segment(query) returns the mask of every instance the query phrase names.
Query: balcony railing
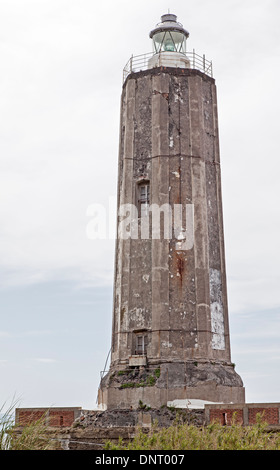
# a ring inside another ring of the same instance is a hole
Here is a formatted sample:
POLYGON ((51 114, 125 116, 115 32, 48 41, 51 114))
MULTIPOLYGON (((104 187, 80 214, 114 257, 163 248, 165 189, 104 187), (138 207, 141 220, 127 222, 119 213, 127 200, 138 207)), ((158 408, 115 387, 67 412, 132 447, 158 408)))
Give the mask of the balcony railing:
MULTIPOLYGON (((125 66, 123 70, 123 81, 125 81, 127 77, 130 73, 142 71, 146 70, 150 67, 148 65, 149 59, 155 54, 152 52, 136 56, 131 56, 131 57, 125 66)), ((194 51, 192 52, 187 52, 184 56, 189 60, 190 64, 190 68, 198 70, 211 77, 213 76, 212 61, 208 61, 205 57, 205 55, 201 56, 194 51)), ((164 59, 168 65, 166 66, 176 67, 171 58, 164 59)))

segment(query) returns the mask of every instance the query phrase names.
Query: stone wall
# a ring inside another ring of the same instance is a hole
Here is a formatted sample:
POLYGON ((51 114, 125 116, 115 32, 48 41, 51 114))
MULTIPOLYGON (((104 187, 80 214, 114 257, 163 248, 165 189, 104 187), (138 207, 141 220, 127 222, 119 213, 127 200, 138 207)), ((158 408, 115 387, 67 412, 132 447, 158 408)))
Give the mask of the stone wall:
POLYGON ((199 426, 203 426, 205 418, 203 409, 199 410, 178 409, 165 407, 158 409, 148 409, 148 407, 142 404, 138 410, 109 410, 101 412, 83 410, 80 416, 75 422, 70 431, 68 441, 68 446, 69 450, 102 450, 107 440, 117 444, 120 437, 125 443, 133 438, 139 428, 148 431, 154 425, 161 427, 168 427, 176 422, 192 424, 199 426))
POLYGON ((205 420, 204 415, 204 409, 178 409, 174 407, 169 407, 165 406, 158 409, 150 409, 144 404, 140 404, 138 410, 123 410, 118 409, 114 410, 98 411, 82 410, 81 415, 76 419, 73 427, 77 429, 82 427, 86 428, 90 427, 95 428, 120 427, 151 427, 154 423, 161 427, 167 427, 173 424, 176 418, 181 422, 203 426, 205 420))

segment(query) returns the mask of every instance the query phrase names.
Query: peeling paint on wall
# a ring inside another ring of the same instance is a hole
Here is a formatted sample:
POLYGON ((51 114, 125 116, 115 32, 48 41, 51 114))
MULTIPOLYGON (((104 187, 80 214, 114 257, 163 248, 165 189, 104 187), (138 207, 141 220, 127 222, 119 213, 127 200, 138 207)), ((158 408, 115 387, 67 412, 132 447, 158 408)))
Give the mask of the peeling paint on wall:
POLYGON ((161 344, 163 348, 172 348, 172 343, 171 343, 168 341, 162 341, 161 344))
POLYGON ((149 280, 149 276, 150 278, 149 274, 144 274, 142 277, 142 278, 146 284, 149 280))
POLYGON ((144 309, 140 308, 135 308, 131 310, 130 310, 129 314, 131 321, 134 321, 137 327, 144 327, 145 323, 145 320, 144 309))
POLYGON ((222 299, 222 294, 221 271, 214 269, 210 269, 210 301, 211 321, 212 343, 212 349, 221 350, 225 350, 224 320, 223 304, 222 299))

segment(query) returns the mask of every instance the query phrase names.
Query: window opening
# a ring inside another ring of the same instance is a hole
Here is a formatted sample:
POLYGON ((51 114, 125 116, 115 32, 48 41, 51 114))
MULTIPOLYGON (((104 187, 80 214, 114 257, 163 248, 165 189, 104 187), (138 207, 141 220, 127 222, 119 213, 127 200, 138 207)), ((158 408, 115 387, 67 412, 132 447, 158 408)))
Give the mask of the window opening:
POLYGON ((139 217, 147 216, 149 212, 150 194, 150 187, 149 183, 142 183, 141 185, 140 183, 138 190, 139 190, 138 205, 139 217))
POLYGON ((137 334, 136 337, 135 354, 138 355, 145 355, 147 352, 147 335, 145 334, 137 334))

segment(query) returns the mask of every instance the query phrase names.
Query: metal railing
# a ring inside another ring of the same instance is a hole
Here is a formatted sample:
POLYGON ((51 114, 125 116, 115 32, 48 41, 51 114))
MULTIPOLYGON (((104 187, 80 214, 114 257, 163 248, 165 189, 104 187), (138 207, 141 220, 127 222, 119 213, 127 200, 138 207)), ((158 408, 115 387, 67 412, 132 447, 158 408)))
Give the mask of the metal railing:
MULTIPOLYGON (((147 53, 135 56, 132 55, 125 66, 123 70, 123 83, 129 74, 135 72, 143 71, 148 69, 149 67, 148 63, 150 58, 155 55, 152 51, 151 53, 147 53)), ((186 54, 181 54, 188 59, 190 64, 190 68, 197 70, 211 77, 213 76, 212 61, 208 61, 205 57, 205 55, 201 56, 194 51, 190 52, 186 52, 186 54)), ((170 67, 177 67, 177 65, 172 65, 172 61, 170 61, 170 67)), ((160 56, 161 52, 156 55, 160 56)), ((169 58, 166 62, 168 63, 169 58)))

